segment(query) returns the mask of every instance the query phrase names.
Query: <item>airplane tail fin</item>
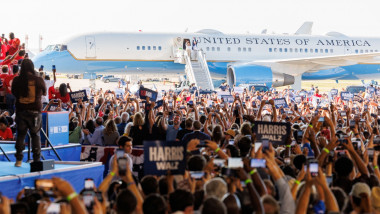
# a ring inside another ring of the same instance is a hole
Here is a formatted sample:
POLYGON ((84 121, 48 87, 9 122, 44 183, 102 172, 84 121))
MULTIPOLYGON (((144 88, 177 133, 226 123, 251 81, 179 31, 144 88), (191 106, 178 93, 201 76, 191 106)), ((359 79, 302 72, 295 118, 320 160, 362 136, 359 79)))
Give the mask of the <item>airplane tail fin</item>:
POLYGON ((302 26, 297 30, 295 34, 298 35, 302 34, 306 34, 310 35, 312 31, 313 22, 304 22, 302 26))

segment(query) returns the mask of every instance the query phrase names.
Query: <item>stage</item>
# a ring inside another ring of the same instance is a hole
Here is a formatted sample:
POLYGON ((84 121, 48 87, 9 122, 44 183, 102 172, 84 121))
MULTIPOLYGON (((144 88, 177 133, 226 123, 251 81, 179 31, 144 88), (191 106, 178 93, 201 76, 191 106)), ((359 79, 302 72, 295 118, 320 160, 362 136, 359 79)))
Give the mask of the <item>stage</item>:
POLYGON ((22 167, 14 167, 15 162, 0 162, 0 190, 2 194, 10 198, 15 199, 19 191, 26 187, 34 187, 34 183, 35 179, 48 179, 54 177, 59 177, 64 179, 70 182, 77 192, 81 191, 84 186, 84 178, 93 178, 95 183, 98 188, 103 179, 103 175, 104 167, 101 162, 67 162, 55 161, 55 170, 50 170, 30 173, 30 164, 26 163, 22 163, 22 167))
MULTIPOLYGON (((68 144, 64 145, 58 145, 54 146, 59 156, 61 157, 62 161, 80 161, 81 151, 81 145, 79 144, 68 144)), ((0 146, 4 151, 7 155, 11 161, 15 162, 16 160, 14 154, 16 153, 14 140, 13 142, 7 142, 1 141, 0 146)), ((44 158, 46 159, 50 159, 59 160, 55 154, 51 147, 44 147, 46 148, 41 148, 41 153, 44 158)), ((28 155, 27 157, 28 148, 26 147, 27 148, 23 151, 24 155, 23 162, 27 161, 28 155)), ((0 161, 8 161, 2 152, 0 152, 0 161)), ((33 157, 31 153, 31 158, 33 157)), ((40 158, 43 159, 42 157, 40 158)))

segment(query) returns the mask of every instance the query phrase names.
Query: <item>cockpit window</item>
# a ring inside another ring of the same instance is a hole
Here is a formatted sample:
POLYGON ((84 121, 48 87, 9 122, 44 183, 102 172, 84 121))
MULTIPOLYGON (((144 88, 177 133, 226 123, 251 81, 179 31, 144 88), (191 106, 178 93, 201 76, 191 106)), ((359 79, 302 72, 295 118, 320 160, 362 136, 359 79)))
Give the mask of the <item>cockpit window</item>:
POLYGON ((45 51, 56 51, 60 52, 58 51, 63 51, 67 50, 67 45, 55 44, 57 45, 50 45, 45 48, 45 51))
POLYGON ((54 45, 48 45, 45 49, 45 51, 52 51, 54 47, 54 45))

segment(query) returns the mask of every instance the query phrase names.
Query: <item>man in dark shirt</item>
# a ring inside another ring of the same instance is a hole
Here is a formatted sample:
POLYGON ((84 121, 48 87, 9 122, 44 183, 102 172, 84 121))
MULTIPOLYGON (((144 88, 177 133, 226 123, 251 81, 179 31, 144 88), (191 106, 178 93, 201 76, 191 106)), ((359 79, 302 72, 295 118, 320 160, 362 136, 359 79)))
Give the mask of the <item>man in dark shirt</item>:
POLYGON ((34 63, 29 59, 24 59, 21 65, 20 75, 14 78, 11 91, 16 98, 16 116, 15 121, 17 125, 16 154, 16 167, 20 167, 23 159, 23 151, 25 148, 24 140, 28 130, 29 129, 32 141, 33 160, 36 162, 40 161, 41 144, 40 141, 40 131, 42 118, 41 111, 42 108, 41 97, 46 94, 46 88, 44 80, 34 72, 34 63))
POLYGON ((193 119, 189 118, 187 120, 186 118, 185 125, 185 129, 179 130, 176 137, 176 141, 181 141, 184 136, 185 135, 194 131, 192 129, 193 123, 193 119))
POLYGON ((210 136, 200 131, 202 127, 202 124, 198 121, 194 121, 193 123, 193 127, 194 131, 183 136, 182 142, 187 143, 191 140, 193 139, 197 139, 202 141, 203 140, 210 140, 211 138, 210 136))

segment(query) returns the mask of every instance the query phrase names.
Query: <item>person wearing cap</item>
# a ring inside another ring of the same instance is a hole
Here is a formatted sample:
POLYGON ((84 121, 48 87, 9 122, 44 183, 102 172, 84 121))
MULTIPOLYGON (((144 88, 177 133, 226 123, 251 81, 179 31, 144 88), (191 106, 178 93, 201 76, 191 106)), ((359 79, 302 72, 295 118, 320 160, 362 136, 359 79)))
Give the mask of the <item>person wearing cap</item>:
POLYGON ((225 138, 227 141, 234 138, 236 135, 235 131, 231 129, 228 129, 225 133, 224 131, 225 137, 225 138))
POLYGON ((350 193, 350 202, 353 210, 354 211, 350 213, 372 213, 371 210, 371 202, 370 198, 371 196, 371 192, 370 187, 365 183, 359 182, 354 185, 353 185, 352 189, 350 193))
POLYGON ((376 186, 372 188, 371 195, 372 210, 374 214, 380 214, 380 187, 378 186, 376 186))

